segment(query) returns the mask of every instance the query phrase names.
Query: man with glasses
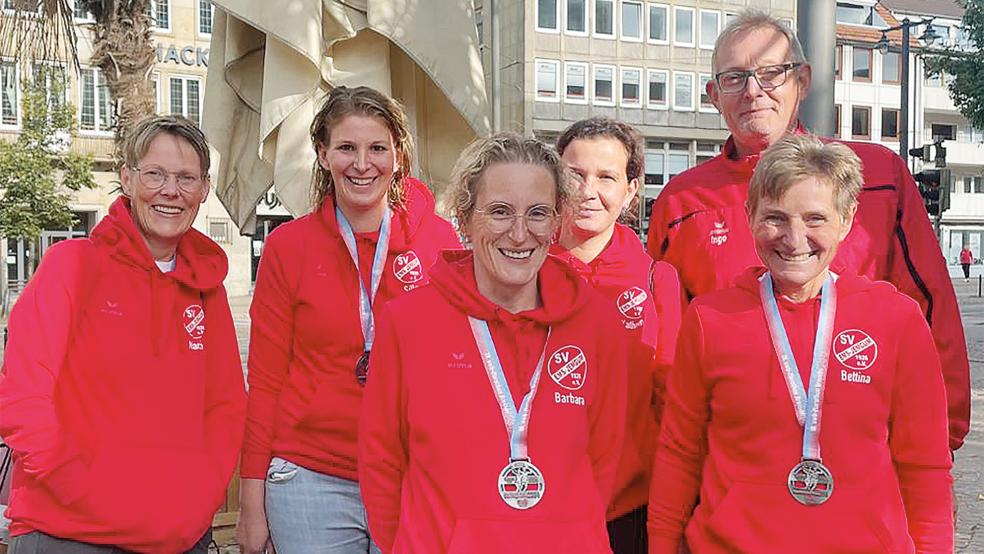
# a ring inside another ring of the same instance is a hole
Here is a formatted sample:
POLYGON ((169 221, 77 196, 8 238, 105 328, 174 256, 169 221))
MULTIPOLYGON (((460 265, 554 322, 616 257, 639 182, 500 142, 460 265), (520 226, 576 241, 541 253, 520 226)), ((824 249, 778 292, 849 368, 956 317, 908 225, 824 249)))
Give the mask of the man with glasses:
MULTIPOLYGON (((755 250, 745 208, 749 180, 762 152, 787 134, 799 132, 798 110, 811 85, 811 69, 804 57, 800 43, 790 29, 776 19, 759 12, 745 12, 724 29, 717 40, 712 57, 713 80, 707 84, 707 93, 725 120, 731 134, 720 155, 675 177, 657 198, 652 208, 647 249, 654 259, 668 262, 676 267, 689 297, 728 287, 746 267, 762 265, 755 250)), ((904 161, 884 147, 868 143, 846 143, 862 160, 864 183, 854 224, 830 267, 835 273, 848 272, 890 282, 918 302, 931 327, 942 364, 948 402, 950 449, 960 448, 969 426, 969 368, 965 340, 955 296, 940 248, 917 189, 904 161)), ((818 253, 813 244, 795 245, 797 256, 788 262, 810 264, 818 253)), ((835 369, 829 379, 841 379, 841 361, 830 359, 835 369)))

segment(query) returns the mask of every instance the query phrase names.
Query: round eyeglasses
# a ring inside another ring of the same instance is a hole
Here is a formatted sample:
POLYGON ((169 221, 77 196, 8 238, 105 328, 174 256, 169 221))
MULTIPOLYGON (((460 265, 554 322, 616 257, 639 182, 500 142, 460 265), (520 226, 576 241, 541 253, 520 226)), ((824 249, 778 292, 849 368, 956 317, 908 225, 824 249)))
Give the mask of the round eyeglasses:
POLYGON ((531 208, 524 213, 516 213, 512 208, 502 205, 493 205, 482 209, 476 209, 475 212, 484 216, 488 230, 494 233, 506 233, 512 229, 516 220, 525 223, 526 229, 532 234, 540 236, 553 234, 557 211, 552 206, 540 205, 531 208))
POLYGON ((798 68, 804 64, 796 61, 784 64, 766 66, 748 70, 735 70, 719 72, 714 77, 720 92, 727 94, 734 94, 745 90, 749 76, 753 77, 761 89, 766 91, 775 89, 786 83, 788 72, 798 68))
POLYGON ((182 192, 189 193, 199 192, 204 180, 202 176, 186 173, 172 173, 158 167, 147 167, 143 168, 135 167, 130 168, 138 174, 141 185, 151 190, 158 190, 164 187, 168 180, 173 176, 177 186, 182 192))

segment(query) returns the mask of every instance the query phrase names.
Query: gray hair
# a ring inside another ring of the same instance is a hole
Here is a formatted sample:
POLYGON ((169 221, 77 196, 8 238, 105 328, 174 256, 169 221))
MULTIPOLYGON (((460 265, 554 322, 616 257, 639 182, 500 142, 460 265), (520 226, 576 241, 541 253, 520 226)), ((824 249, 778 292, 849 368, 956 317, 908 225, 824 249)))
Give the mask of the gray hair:
POLYGON ((198 156, 203 177, 207 178, 210 165, 210 154, 206 138, 199 126, 185 117, 173 115, 156 115, 140 120, 126 135, 124 141, 124 165, 132 169, 139 165, 139 161, 148 152, 151 142, 159 135, 166 134, 182 138, 190 144, 198 156))
POLYGON ((762 11, 750 9, 742 12, 722 30, 715 43, 711 60, 712 72, 716 74, 719 69, 717 65, 718 54, 725 45, 737 36, 758 28, 771 27, 786 37, 789 43, 790 62, 805 63, 806 59, 801 44, 792 29, 782 21, 762 11))

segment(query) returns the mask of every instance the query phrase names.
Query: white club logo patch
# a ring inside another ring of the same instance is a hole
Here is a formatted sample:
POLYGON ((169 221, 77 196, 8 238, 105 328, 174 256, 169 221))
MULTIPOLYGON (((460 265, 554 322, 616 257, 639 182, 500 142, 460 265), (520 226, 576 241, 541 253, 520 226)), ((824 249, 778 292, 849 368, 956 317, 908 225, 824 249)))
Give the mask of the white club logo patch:
POLYGON ((871 367, 877 358, 878 350, 876 342, 865 332, 857 329, 849 329, 841 332, 835 337, 833 347, 835 356, 841 364, 851 370, 858 371, 864 371, 871 367))
POLYGON ((555 351, 550 357, 547 364, 547 369, 551 379, 563 388, 574 391, 581 389, 586 379, 587 365, 585 355, 579 347, 572 345, 567 345, 555 351))
POLYGON ((203 308, 199 305, 191 305, 183 310, 182 317, 182 325, 191 338, 197 340, 203 337, 205 330, 205 316, 203 308))
POLYGON ((393 270, 396 277, 399 281, 405 284, 415 284, 423 278, 423 270, 422 265, 417 255, 411 250, 399 255, 394 259, 393 266, 393 270))
POLYGON ((645 291, 638 287, 631 287, 620 294, 617 299, 617 306, 621 314, 630 319, 640 319, 643 315, 645 301, 648 299, 648 295, 645 291))

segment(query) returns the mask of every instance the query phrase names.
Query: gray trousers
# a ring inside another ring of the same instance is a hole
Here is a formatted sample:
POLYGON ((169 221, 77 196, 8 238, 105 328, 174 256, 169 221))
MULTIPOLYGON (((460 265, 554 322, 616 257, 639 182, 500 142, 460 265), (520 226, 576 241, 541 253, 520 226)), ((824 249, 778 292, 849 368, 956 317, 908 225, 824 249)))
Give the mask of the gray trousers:
MULTIPOLYGON (((27 534, 11 538, 8 554, 127 554, 128 551, 112 546, 95 545, 58 538, 36 531, 27 534)), ((209 545, 212 540, 212 534, 210 529, 199 541, 195 546, 184 554, 208 554, 209 545)))

